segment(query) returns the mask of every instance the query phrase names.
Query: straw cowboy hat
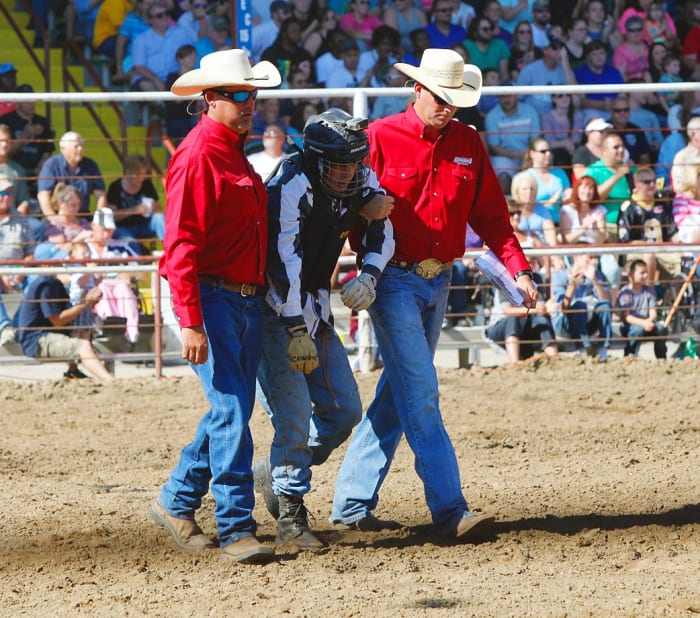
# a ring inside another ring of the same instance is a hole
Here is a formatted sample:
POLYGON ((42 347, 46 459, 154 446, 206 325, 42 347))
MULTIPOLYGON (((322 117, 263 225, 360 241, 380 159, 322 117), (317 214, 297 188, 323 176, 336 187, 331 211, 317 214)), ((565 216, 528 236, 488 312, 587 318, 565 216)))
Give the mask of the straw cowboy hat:
POLYGON ((173 93, 180 96, 186 96, 200 94, 204 91, 209 89, 236 86, 246 86, 251 88, 272 88, 280 85, 281 81, 280 73, 272 63, 267 61, 261 61, 252 68, 246 51, 239 49, 233 49, 210 53, 201 59, 200 68, 189 71, 178 78, 170 88, 173 93))
POLYGON ((454 50, 446 49, 431 49, 424 50, 419 67, 404 63, 395 63, 394 67, 432 92, 442 98, 448 103, 457 107, 471 107, 476 105, 481 96, 482 76, 480 69, 476 66, 471 64, 465 64, 461 55, 454 50))

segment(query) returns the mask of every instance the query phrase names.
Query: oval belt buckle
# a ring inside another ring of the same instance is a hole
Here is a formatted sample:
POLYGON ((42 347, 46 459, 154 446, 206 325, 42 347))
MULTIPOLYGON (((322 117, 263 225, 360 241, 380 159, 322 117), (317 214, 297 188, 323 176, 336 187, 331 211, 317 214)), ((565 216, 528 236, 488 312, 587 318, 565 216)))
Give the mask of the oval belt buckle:
POLYGON ((244 283, 241 287, 240 293, 242 297, 248 297, 254 295, 256 291, 256 288, 254 284, 244 283))
POLYGON ((442 272, 442 262, 435 258, 429 258, 418 263, 415 271, 417 275, 425 279, 433 279, 442 272))

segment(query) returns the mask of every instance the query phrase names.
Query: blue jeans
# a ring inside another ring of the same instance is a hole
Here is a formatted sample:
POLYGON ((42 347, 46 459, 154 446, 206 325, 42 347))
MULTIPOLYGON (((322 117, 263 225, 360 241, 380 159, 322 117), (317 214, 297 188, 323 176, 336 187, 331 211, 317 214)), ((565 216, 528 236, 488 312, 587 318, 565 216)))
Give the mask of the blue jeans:
POLYGON ((581 300, 577 300, 570 305, 571 312, 564 314, 564 321, 563 326, 579 344, 581 341, 584 348, 589 346, 588 336, 594 334, 598 331, 599 336, 601 339, 599 345, 609 349, 612 336, 612 308, 610 302, 606 301, 601 301, 595 304, 592 319, 588 321, 586 301, 581 300))
POLYGON ((270 417, 275 430, 270 455, 274 493, 278 495, 302 496, 309 491, 311 478, 310 466, 323 463, 335 448, 345 441, 361 418, 362 405, 345 349, 334 329, 324 323, 318 328, 315 341, 319 359, 319 367, 307 375, 291 367, 286 351, 288 339, 284 324, 272 309, 267 306, 263 310, 262 360, 258 372, 258 398, 270 417))
POLYGON ((641 326, 625 324, 621 326, 621 334, 627 338, 624 351, 624 356, 632 355, 637 356, 639 352, 640 346, 643 341, 653 341, 655 357, 658 359, 665 359, 667 354, 667 347, 665 338, 668 334, 668 329, 663 326, 663 322, 658 321, 654 329, 650 332, 645 331, 641 326))
POLYGON ((126 240, 149 240, 156 239, 163 240, 165 231, 165 219, 163 213, 158 212, 153 214, 142 223, 138 225, 125 227, 126 226, 117 226, 113 235, 113 239, 126 240))
POLYGON ((4 305, 2 298, 2 294, 0 291, 0 330, 6 326, 11 325, 11 320, 4 305))
POLYGON ((332 515, 333 520, 349 524, 364 518, 377 506, 379 490, 386 476, 403 433, 415 456, 415 469, 423 483, 426 500, 434 523, 441 532, 453 532, 461 518, 468 513, 467 503, 462 493, 457 458, 444 426, 439 407, 438 381, 433 359, 445 311, 451 275, 448 271, 431 280, 425 280, 413 273, 388 265, 378 283, 377 298, 370 310, 385 368, 379 380, 375 396, 352 438, 337 478, 332 515))
POLYGON ((256 533, 256 524, 252 514, 254 503, 252 471, 253 440, 248 426, 254 403, 256 374, 260 359, 260 345, 261 331, 259 297, 247 297, 206 284, 200 284, 201 302, 209 345, 209 355, 207 363, 192 366, 199 377, 206 397, 211 407, 199 423, 193 442, 183 449, 178 463, 164 487, 159 498, 160 504, 175 517, 190 518, 198 508, 211 483, 211 491, 216 503, 215 513, 219 540, 221 547, 256 533))

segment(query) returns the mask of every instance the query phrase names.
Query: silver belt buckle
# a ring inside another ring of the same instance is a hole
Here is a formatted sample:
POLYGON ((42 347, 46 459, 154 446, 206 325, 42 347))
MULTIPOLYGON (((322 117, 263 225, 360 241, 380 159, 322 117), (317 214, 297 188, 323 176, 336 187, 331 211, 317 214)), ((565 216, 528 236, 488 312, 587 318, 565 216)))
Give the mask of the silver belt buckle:
POLYGON ((442 273, 443 269, 443 264, 437 258, 429 258, 417 263, 415 271, 417 275, 425 279, 432 279, 442 273))
POLYGON ((241 285, 240 295, 243 297, 248 297, 254 295, 256 291, 256 286, 253 284, 245 283, 241 285))

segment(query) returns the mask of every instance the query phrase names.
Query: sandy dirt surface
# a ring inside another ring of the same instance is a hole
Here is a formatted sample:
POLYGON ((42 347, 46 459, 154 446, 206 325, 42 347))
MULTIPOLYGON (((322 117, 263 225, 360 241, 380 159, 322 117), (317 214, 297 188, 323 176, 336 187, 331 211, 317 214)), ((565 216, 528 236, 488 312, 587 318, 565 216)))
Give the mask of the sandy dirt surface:
MULTIPOLYGON (((3 616, 438 616, 690 616, 700 614, 700 388, 697 362, 612 361, 600 365, 589 360, 561 359, 519 367, 440 370, 443 413, 459 457, 464 491, 473 509, 497 515, 496 533, 478 544, 449 545, 431 533, 430 521, 408 447, 403 442, 381 495, 377 516, 399 520, 405 527, 386 533, 337 532, 328 523, 334 481, 344 448, 314 473, 314 488, 306 499, 320 534, 330 545, 323 555, 282 555, 270 566, 245 566, 219 560, 218 549, 198 554, 185 554, 148 518, 148 509, 206 407, 195 377, 121 381, 110 386, 79 382, 0 383, 0 522, 0 610, 3 616)), ((270 422, 257 407, 252 424, 258 456, 263 454, 271 438, 270 422)), ((255 508, 261 540, 274 541, 274 524, 261 503, 255 508)), ((369 403, 378 374, 358 375, 363 401, 369 403)), ((204 530, 213 534, 212 501, 208 497, 198 518, 204 530)))

